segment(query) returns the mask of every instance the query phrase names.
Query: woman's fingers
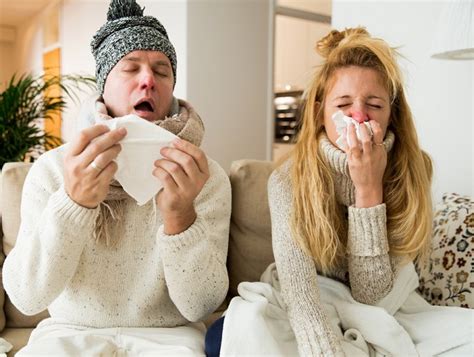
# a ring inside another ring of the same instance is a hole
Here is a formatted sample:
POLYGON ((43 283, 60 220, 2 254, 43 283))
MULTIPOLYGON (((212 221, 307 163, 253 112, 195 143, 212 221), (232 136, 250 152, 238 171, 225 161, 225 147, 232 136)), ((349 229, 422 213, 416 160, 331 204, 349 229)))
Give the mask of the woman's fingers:
POLYGON ((377 145, 383 143, 384 135, 381 127, 379 123, 374 120, 369 121, 369 123, 371 126, 373 133, 373 143, 377 145))
POLYGON ((369 131, 369 130, 365 124, 361 124, 359 127, 359 131, 361 139, 360 140, 362 144, 362 150, 365 152, 370 153, 372 149, 372 137, 369 131))
POLYGON ((360 143, 358 138, 357 137, 355 125, 351 123, 348 127, 348 150, 350 155, 353 156, 359 157, 361 154, 360 143))

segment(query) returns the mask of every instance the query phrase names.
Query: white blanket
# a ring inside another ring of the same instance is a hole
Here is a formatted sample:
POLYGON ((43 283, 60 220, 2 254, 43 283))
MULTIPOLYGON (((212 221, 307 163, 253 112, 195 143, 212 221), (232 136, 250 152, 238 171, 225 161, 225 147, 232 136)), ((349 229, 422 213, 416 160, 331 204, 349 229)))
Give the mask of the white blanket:
POLYGON ((17 353, 15 357, 50 357, 63 357, 67 356, 76 357, 102 356, 107 357, 130 357, 134 356, 147 357, 163 356, 176 357, 205 357, 204 345, 205 325, 201 322, 191 323, 182 326, 153 328, 149 327, 132 327, 92 328, 71 324, 68 320, 57 318, 48 318, 41 321, 31 335, 27 345, 17 353))
MULTIPOLYGON (((432 306, 415 292, 418 285, 418 277, 412 264, 407 264, 400 271, 394 282, 392 291, 375 306, 365 305, 354 300, 348 287, 342 283, 322 276, 318 276, 322 304, 333 328, 336 333, 347 356, 432 356, 436 355, 449 356, 473 356, 473 330, 474 310, 451 307, 432 306)), ((261 282, 241 283, 238 288, 239 296, 232 299, 225 316, 221 350, 221 356, 269 355, 280 356, 298 355, 296 340, 287 317, 285 305, 280 294, 280 287, 275 264, 271 264, 262 276, 261 282)))

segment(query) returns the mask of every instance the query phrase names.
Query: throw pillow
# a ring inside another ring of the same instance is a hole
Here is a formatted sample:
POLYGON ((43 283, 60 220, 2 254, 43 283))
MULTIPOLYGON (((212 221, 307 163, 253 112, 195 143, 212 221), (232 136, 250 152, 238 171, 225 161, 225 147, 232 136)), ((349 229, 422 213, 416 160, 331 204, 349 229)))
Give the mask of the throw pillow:
POLYGON ((434 219, 432 249, 429 259, 423 264, 416 264, 420 279, 419 291, 425 299, 434 305, 449 306, 458 306, 468 308, 474 308, 474 256, 473 252, 474 244, 474 201, 469 197, 454 193, 444 194, 441 204, 437 204, 434 219))

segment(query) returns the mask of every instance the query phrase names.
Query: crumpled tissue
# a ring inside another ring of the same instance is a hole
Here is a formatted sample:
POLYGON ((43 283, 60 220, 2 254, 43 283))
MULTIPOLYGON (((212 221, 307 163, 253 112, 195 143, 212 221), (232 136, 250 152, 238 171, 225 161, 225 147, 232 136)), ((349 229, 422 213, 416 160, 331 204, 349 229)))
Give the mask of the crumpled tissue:
MULTIPOLYGON (((339 135, 336 141, 336 143, 340 148, 344 150, 348 148, 348 143, 350 143, 349 132, 348 128, 351 123, 355 126, 357 138, 360 140, 361 139, 360 128, 361 123, 360 123, 352 118, 347 116, 345 116, 343 112, 340 110, 333 114, 332 119, 336 126, 336 130, 339 135)), ((370 135, 373 136, 373 132, 371 127, 368 121, 364 121, 363 124, 365 124, 368 129, 370 135)))
POLYGON ((118 166, 115 178, 129 195, 136 200, 138 205, 143 205, 156 195, 163 187, 161 183, 152 173, 154 169, 154 162, 162 157, 159 150, 164 147, 170 146, 171 142, 178 137, 172 133, 152 123, 133 114, 122 117, 101 121, 98 124, 106 125, 112 130, 123 127, 127 129, 127 134, 120 144, 122 149, 115 160, 118 166))

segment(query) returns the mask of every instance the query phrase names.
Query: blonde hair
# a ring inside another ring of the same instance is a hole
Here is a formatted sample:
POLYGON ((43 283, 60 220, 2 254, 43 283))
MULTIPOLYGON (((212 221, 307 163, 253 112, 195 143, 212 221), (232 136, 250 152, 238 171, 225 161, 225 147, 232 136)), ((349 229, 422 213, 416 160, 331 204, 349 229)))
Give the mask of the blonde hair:
POLYGON ((395 57, 398 53, 384 41, 373 37, 363 28, 352 28, 341 32, 334 30, 317 43, 316 49, 323 57, 325 61, 316 73, 306 93, 306 102, 303 112, 301 129, 294 149, 291 154, 292 160, 291 174, 293 195, 293 208, 291 222, 292 233, 298 244, 314 259, 317 269, 325 273, 341 264, 345 254, 347 235, 347 221, 344 217, 342 205, 337 202, 335 183, 331 169, 320 151, 320 134, 324 131, 323 122, 325 95, 335 72, 339 67, 356 66, 371 68, 379 72, 391 99, 391 111, 388 129, 394 133, 396 139, 393 147, 388 156, 388 164, 384 174, 384 199, 387 215, 387 230, 391 255, 407 256, 411 259, 424 254, 431 234, 432 220, 431 186, 432 166, 431 159, 420 148, 411 112, 405 97, 401 75, 395 57))

